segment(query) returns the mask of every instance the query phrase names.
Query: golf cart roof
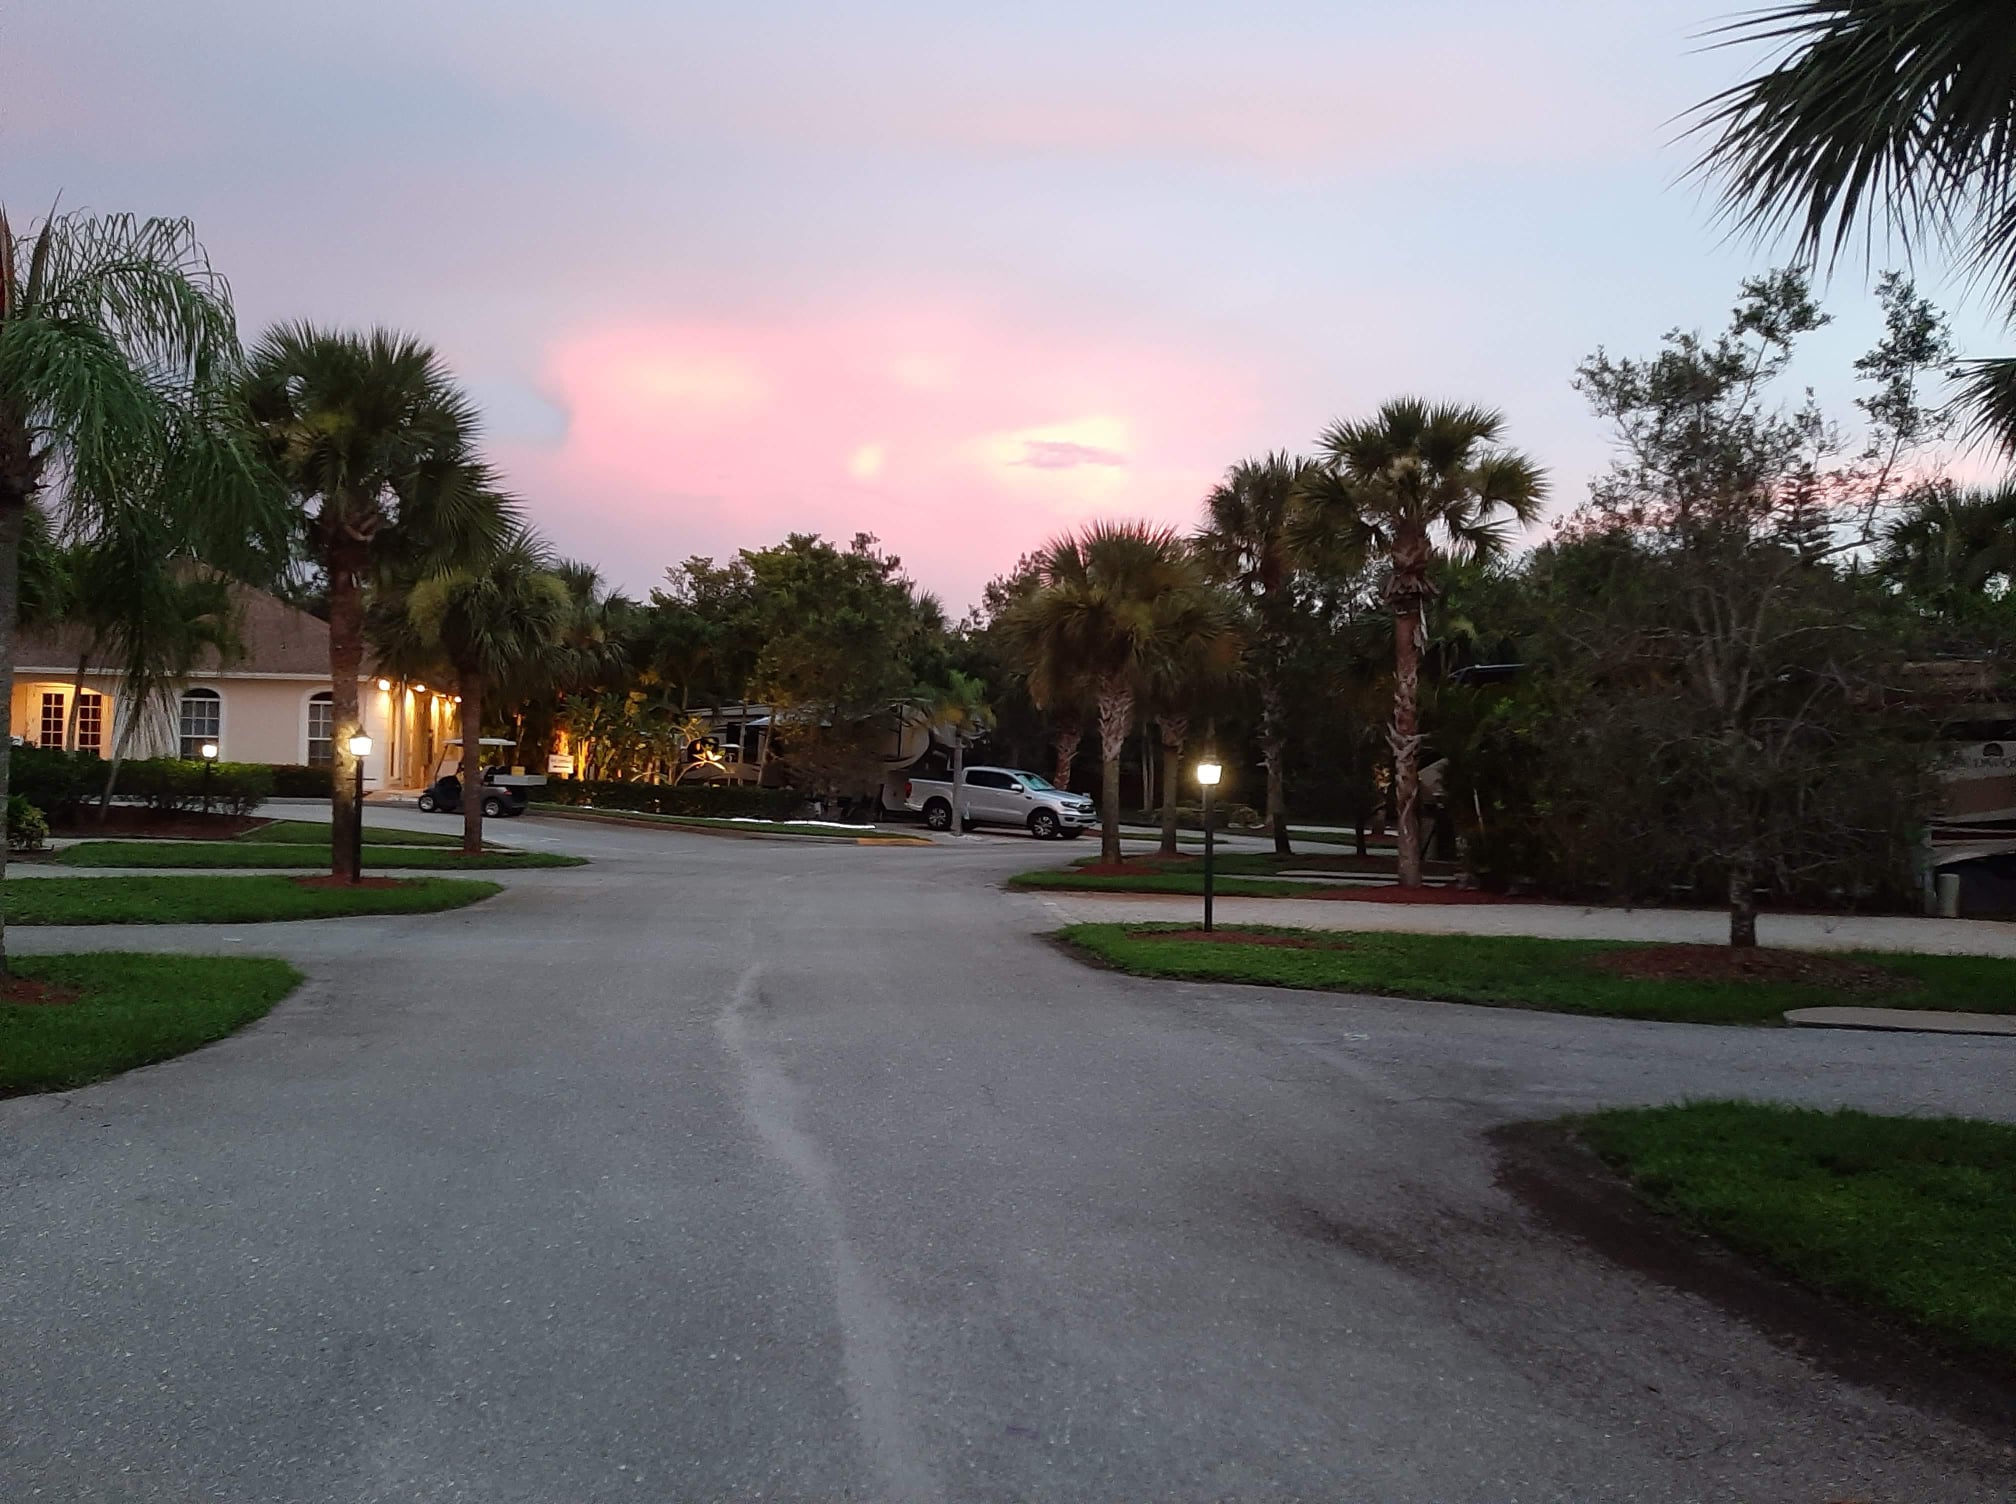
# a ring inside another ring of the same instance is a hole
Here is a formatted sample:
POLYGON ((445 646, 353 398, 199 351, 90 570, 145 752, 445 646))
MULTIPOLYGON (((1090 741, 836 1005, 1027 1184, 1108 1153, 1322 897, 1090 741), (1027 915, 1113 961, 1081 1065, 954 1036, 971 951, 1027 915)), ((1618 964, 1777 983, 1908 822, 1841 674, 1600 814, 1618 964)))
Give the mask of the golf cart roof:
MULTIPOLYGON (((512 747, 517 745, 515 739, 496 737, 483 737, 478 739, 478 745, 484 747, 512 747)), ((443 746, 458 746, 462 744, 460 737, 446 739, 443 746)))

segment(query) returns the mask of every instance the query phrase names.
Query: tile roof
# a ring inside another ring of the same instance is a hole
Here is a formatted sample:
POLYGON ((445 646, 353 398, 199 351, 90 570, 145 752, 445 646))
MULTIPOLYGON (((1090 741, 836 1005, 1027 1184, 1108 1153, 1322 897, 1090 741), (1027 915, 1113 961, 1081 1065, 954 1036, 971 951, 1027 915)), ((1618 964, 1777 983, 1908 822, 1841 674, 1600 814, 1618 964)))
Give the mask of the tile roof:
MULTIPOLYGON (((207 650, 194 672, 200 675, 291 675, 327 677, 329 672, 329 628, 322 620, 254 587, 235 583, 228 587, 242 652, 221 666, 215 650, 207 650)), ((84 628, 68 625, 51 629, 22 629, 16 642, 15 672, 75 672, 87 639, 84 628)), ((118 668, 98 655, 86 664, 87 671, 116 672, 118 668)))

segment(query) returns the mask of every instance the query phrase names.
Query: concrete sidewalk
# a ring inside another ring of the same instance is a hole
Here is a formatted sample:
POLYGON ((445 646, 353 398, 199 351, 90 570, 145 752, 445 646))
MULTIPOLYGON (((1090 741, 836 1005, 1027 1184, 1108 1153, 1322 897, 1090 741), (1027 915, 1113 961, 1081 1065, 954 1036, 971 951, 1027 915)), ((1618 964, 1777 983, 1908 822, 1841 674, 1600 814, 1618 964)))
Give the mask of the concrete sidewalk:
MULTIPOLYGON (((1563 904, 1416 905, 1342 900, 1218 898, 1215 916, 1223 924, 1263 924, 1320 929, 1720 944, 1727 941, 1728 919, 1723 911, 1589 908, 1563 904)), ((1771 914, 1758 917, 1760 945, 1834 951, 1867 950, 2016 957, 2016 924, 1903 916, 1771 914)), ((1027 895, 1034 905, 1061 923, 1182 921, 1201 916, 1201 899, 1195 896, 1053 892, 1027 895)))

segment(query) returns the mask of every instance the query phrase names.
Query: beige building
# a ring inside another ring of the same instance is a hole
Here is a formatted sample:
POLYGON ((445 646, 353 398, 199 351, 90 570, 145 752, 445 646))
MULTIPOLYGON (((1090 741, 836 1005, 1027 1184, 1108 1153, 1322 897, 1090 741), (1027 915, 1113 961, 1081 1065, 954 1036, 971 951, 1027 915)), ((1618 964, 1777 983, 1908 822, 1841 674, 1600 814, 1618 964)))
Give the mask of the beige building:
MULTIPOLYGON (((251 587, 233 586, 231 592, 243 652, 226 664, 214 655, 177 687, 170 704, 140 708, 124 755, 199 757, 204 744, 217 745, 219 760, 330 767, 334 756, 328 626, 322 620, 251 587)), ((136 711, 123 692, 121 675, 90 657, 84 631, 68 627, 47 631, 23 630, 17 645, 11 721, 15 735, 31 745, 82 750, 109 757, 136 711)), ((455 728, 456 702, 445 686, 410 684, 368 673, 358 684, 363 728, 374 744, 365 764, 366 788, 421 786, 455 728)))

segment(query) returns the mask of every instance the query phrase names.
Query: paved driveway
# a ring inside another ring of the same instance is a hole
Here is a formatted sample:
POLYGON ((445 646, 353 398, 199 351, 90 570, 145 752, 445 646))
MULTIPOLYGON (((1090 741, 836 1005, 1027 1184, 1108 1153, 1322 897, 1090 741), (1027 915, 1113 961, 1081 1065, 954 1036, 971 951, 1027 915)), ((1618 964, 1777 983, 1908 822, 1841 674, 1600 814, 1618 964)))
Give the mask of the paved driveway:
POLYGON ((213 1048, 79 1092, 0 1104, 0 1499, 579 1503, 631 1499, 1615 1501, 2006 1501, 2016 1464, 1973 1433, 1818 1373, 1708 1305, 1650 1284, 1542 1228, 1494 1185, 1485 1129, 1586 1106, 1714 1093, 2008 1116, 2016 1042, 1684 1027, 1141 981, 1081 968, 1033 936, 1055 922, 1043 902, 993 890, 1029 853, 1000 843, 884 849, 745 841, 524 819, 511 838, 596 856, 588 869, 500 874, 506 894, 458 914, 279 926, 14 932, 17 943, 275 952, 297 958, 313 980, 264 1022, 213 1048))

